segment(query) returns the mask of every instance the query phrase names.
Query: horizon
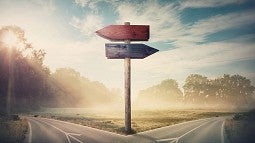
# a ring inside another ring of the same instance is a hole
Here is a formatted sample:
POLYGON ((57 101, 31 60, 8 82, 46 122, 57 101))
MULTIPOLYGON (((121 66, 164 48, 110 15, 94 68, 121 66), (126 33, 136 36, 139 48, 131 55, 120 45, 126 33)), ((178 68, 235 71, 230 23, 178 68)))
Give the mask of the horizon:
POLYGON ((92 1, 86 0, 72 0, 68 1, 50 0, 40 0, 34 1, 26 0, 22 1, 14 0, 10 1, 6 0, 0 1, 0 26, 16 25, 24 29, 28 41, 37 49, 43 49, 46 51, 45 64, 53 72, 58 68, 69 67, 74 69, 91 80, 101 82, 109 88, 120 88, 123 92, 124 82, 124 67, 123 60, 109 60, 105 57, 104 44, 110 42, 96 35, 95 31, 112 24, 122 24, 127 21, 131 22, 131 25, 150 25, 150 31, 151 35, 148 42, 140 42, 159 50, 160 51, 142 60, 132 60, 131 76, 132 78, 132 99, 136 97, 138 91, 155 85, 166 79, 173 79, 177 80, 181 90, 187 76, 191 74, 199 74, 207 76, 209 78, 214 78, 228 74, 238 74, 250 79, 253 85, 255 85, 255 39, 255 13, 255 3, 251 0, 236 0, 222 1, 218 0, 194 1, 168 1, 154 0, 137 2, 128 0, 123 2, 114 0, 107 1, 101 0, 92 1))

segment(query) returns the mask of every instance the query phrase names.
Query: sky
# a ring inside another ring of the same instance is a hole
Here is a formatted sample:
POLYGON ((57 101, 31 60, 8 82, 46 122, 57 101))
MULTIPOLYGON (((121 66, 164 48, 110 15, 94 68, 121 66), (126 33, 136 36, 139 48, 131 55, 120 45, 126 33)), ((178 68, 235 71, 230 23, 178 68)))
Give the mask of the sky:
POLYGON ((53 73, 58 68, 69 67, 75 69, 83 75, 91 80, 100 81, 110 88, 118 88, 123 90, 124 86, 124 61, 120 59, 107 59, 105 56, 105 49, 104 44, 111 42, 96 35, 96 31, 108 25, 117 24, 124 24, 124 22, 129 22, 133 25, 150 25, 150 41, 133 43, 143 43, 159 50, 160 51, 144 59, 134 60, 131 61, 131 86, 134 99, 140 90, 155 85, 166 79, 174 79, 178 81, 180 87, 182 87, 187 76, 191 74, 200 74, 211 78, 215 78, 227 74, 238 74, 246 77, 251 80, 253 85, 255 85, 255 0, 145 0, 40 0, 0 0, 0 27, 10 25, 16 25, 24 29, 26 38, 37 49, 44 49, 46 52, 45 63, 53 73))

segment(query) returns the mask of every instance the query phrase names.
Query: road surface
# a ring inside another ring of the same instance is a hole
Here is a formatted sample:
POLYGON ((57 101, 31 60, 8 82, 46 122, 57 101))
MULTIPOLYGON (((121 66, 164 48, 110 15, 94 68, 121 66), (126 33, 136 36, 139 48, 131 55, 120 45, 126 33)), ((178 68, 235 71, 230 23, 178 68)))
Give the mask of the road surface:
POLYGON ((165 127, 144 132, 132 135, 125 136, 96 129, 75 124, 56 120, 51 119, 41 118, 27 117, 29 124, 29 132, 25 140, 26 143, 144 143, 207 143, 228 143, 225 133, 224 126, 224 121, 226 117, 219 117, 204 119, 196 120, 165 127))

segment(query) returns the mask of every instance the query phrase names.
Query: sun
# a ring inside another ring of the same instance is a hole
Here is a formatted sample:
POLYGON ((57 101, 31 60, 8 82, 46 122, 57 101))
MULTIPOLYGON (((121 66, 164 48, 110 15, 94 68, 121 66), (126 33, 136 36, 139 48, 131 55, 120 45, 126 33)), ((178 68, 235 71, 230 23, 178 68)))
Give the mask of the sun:
POLYGON ((18 38, 16 34, 12 31, 8 31, 4 33, 2 39, 3 44, 7 47, 10 48, 11 48, 17 45, 18 41, 18 38))

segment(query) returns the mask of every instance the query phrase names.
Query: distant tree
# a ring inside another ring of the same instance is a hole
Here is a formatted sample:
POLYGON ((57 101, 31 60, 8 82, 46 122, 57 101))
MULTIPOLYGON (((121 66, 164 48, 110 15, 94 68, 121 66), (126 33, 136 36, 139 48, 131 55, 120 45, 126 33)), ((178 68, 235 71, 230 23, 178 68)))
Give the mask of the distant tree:
POLYGON ((231 76, 226 74, 222 77, 211 80, 204 76, 196 74, 192 74, 186 78, 184 86, 183 85, 184 91, 184 102, 199 105, 205 105, 227 107, 233 106, 235 107, 248 106, 254 100, 252 97, 255 88, 251 84, 250 80, 245 78, 245 77, 239 75, 235 75, 231 76))
POLYGON ((104 104, 114 104, 114 102, 118 102, 120 95, 118 95, 114 92, 110 90, 103 84, 99 82, 95 81, 91 81, 88 79, 80 75, 80 73, 70 68, 62 68, 55 70, 57 71, 50 76, 55 80, 55 81, 58 86, 57 89, 62 89, 60 90, 56 90, 54 94, 58 100, 59 106, 72 107, 90 107, 95 105, 104 104))
POLYGON ((253 93, 255 89, 255 87, 251 85, 251 81, 248 79, 240 75, 231 75, 233 76, 227 75, 226 74, 222 77, 217 79, 215 79, 215 83, 218 85, 218 89, 216 93, 216 94, 222 102, 231 104, 237 106, 249 105, 247 104, 252 100, 253 93))
POLYGON ((179 89, 177 81, 172 79, 168 79, 163 81, 159 84, 148 88, 139 92, 138 97, 138 101, 137 101, 140 106, 148 106, 144 103, 151 105, 160 106, 160 105, 169 106, 174 104, 174 105, 181 101, 182 99, 182 91, 179 89))
POLYGON ((210 82, 207 77, 197 74, 192 74, 186 78, 185 83, 183 87, 184 91, 184 97, 185 101, 191 103, 196 104, 200 104, 205 103, 207 97, 209 97, 209 94, 210 82))

